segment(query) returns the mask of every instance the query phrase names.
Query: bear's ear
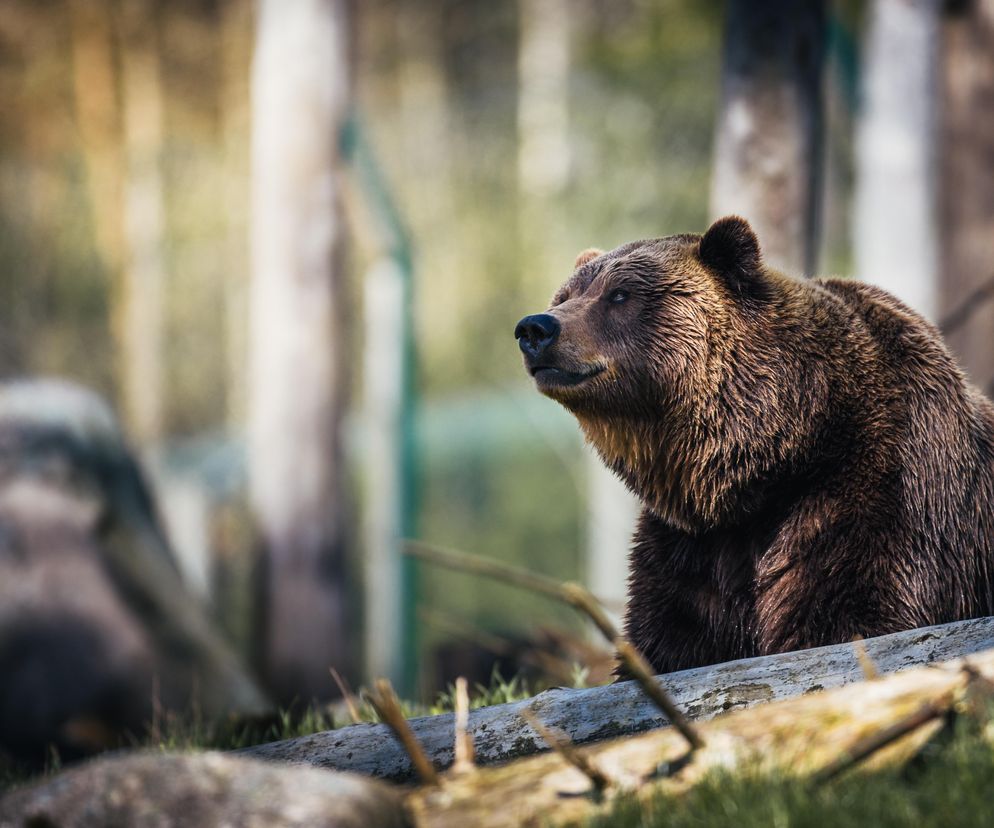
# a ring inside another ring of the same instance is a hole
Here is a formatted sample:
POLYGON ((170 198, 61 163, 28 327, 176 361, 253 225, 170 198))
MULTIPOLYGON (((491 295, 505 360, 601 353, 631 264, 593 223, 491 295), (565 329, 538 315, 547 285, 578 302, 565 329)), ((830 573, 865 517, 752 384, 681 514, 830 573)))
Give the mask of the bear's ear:
POLYGON ((579 268, 602 255, 603 255, 604 251, 597 248, 589 248, 579 253, 575 260, 574 269, 579 268))
POLYGON ((740 291, 753 282, 760 273, 762 265, 762 259, 757 236, 747 221, 739 216, 729 216, 715 221, 700 240, 699 255, 702 262, 726 279, 730 285, 740 291))

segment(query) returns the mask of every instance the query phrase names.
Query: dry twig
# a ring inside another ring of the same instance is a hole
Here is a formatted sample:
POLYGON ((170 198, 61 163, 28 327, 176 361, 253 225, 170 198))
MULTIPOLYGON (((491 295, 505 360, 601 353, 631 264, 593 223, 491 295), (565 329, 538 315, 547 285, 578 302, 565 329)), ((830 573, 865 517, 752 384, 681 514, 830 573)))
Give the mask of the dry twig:
POLYGON ((530 708, 523 708, 520 715, 546 743, 549 747, 557 753, 567 762, 586 776, 591 782, 595 799, 599 799, 611 784, 610 778, 605 774, 582 752, 574 745, 567 735, 556 729, 544 724, 530 708))
POLYGON ((407 541, 405 553, 447 568, 489 577, 545 595, 568 604, 588 617, 616 650, 625 667, 646 694, 668 718, 694 750, 702 747, 704 743, 698 731, 674 704, 654 677, 650 665, 632 644, 623 637, 610 620, 596 597, 582 585, 573 582, 561 583, 553 579, 496 561, 440 548, 419 542, 407 541))
POLYGON ((572 679, 572 663, 551 652, 543 650, 536 646, 532 648, 517 647, 514 642, 470 624, 458 622, 435 610, 422 609, 417 612, 419 620, 455 638, 463 640, 479 648, 505 659, 514 659, 525 665, 538 669, 549 675, 553 681, 564 685, 572 679))
POLYGON ((957 307, 939 322, 939 327, 944 336, 948 336, 965 325, 984 304, 994 298, 994 274, 981 283, 963 299, 957 307))
POLYGON ((815 784, 824 784, 904 736, 913 732, 924 725, 948 713, 953 703, 953 694, 947 694, 936 700, 927 701, 915 711, 894 723, 857 741, 849 751, 826 765, 811 778, 815 784))
POLYGON ((437 785, 439 780, 436 770, 413 733, 401 710, 399 702, 390 682, 386 679, 376 679, 374 690, 367 690, 366 697, 384 723, 389 726, 403 746, 423 784, 428 785, 437 785))
MULTIPOLYGON (((927 701, 915 711, 891 725, 869 735, 856 743, 851 750, 828 765, 814 776, 815 783, 824 783, 905 735, 935 719, 952 713, 960 703, 965 703, 972 714, 981 715, 980 706, 994 695, 994 684, 968 662, 964 662, 962 670, 966 677, 966 685, 959 690, 946 693, 935 700, 927 701)), ((875 668, 862 647, 856 651, 859 657, 860 649, 875 673, 875 668)), ((868 680, 877 676, 867 675, 868 680)), ((855 643, 862 645, 861 641, 855 643)))

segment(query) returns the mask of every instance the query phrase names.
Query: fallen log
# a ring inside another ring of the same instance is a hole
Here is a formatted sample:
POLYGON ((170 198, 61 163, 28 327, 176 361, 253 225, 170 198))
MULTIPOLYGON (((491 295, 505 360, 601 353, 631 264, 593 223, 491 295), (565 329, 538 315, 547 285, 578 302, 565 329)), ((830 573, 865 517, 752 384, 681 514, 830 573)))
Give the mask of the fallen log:
POLYGON ((698 726, 705 745, 688 756, 686 743, 671 727, 582 747, 582 763, 561 750, 467 773, 445 774, 438 785, 414 788, 404 801, 418 828, 508 828, 512 826, 575 824, 606 812, 620 795, 647 799, 687 791, 712 771, 740 769, 808 780, 808 784, 821 784, 857 766, 872 768, 903 761, 916 754, 956 710, 970 710, 986 717, 994 687, 994 649, 979 654, 824 692, 820 692, 722 716, 698 726))
MULTIPOLYGON (((546 743, 523 719, 520 712, 527 707, 545 723, 578 744, 643 732, 667 724, 666 719, 633 681, 582 690, 552 689, 526 701, 478 709, 470 713, 468 731, 472 735, 478 764, 494 763, 545 751, 546 743)), ((858 646, 850 643, 761 657, 668 674, 660 679, 676 704, 692 719, 705 721, 721 713, 844 685, 864 679, 858 646)), ((346 770, 398 781, 411 780, 413 773, 410 759, 386 725, 362 724, 249 748, 240 752, 260 758, 346 770)), ((880 674, 960 657, 994 647, 994 618, 982 618, 886 635, 859 644, 880 674)), ((411 730, 436 768, 447 768, 453 761, 454 719, 452 714, 410 719, 411 730)))

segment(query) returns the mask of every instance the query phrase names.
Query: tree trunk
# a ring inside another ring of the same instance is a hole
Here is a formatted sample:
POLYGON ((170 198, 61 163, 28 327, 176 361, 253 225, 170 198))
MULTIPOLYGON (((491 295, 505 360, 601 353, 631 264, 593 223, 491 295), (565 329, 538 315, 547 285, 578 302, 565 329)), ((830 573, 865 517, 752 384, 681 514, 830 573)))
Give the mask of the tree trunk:
POLYGON ((568 88, 570 61, 570 13, 567 0, 519 0, 519 41, 518 70, 519 88, 517 112, 519 190, 527 196, 548 196, 560 193, 566 185, 570 169, 571 148, 569 138, 568 88))
POLYGON ((856 147, 856 184, 853 233, 856 276, 885 288, 934 322, 937 309, 935 237, 934 157, 936 70, 938 35, 938 6, 936 0, 877 0, 873 5, 864 61, 863 109, 857 126, 856 147))
POLYGON ((994 305, 989 290, 982 301, 977 293, 994 282, 994 0, 968 0, 955 5, 947 18, 943 30, 941 74, 942 105, 940 129, 939 182, 940 253, 939 260, 943 320, 957 314, 963 321, 947 332, 949 342, 973 380, 989 393, 994 387, 994 305), (968 315, 956 313, 961 309, 971 311, 968 315))
POLYGON ((718 116, 710 210, 714 217, 736 212, 749 220, 758 233, 768 264, 788 272, 812 274, 816 267, 818 212, 820 206, 823 116, 822 80, 826 33, 825 2, 793 2, 789 0, 730 0, 727 7, 720 110, 718 116))
POLYGON ((247 406, 247 332, 249 282, 248 275, 248 150, 245 139, 250 129, 249 82, 246 69, 251 63, 253 20, 253 5, 243 0, 224 0, 220 7, 219 32, 222 83, 219 92, 224 168, 224 208, 226 213, 224 291, 227 360, 226 406, 227 426, 237 432, 245 421, 247 406))
POLYGON ((112 290, 116 291, 123 256, 122 221, 122 168, 119 111, 114 63, 113 33, 109 11, 105 3, 88 0, 70 0, 69 7, 72 33, 73 81, 75 112, 86 169, 86 177, 97 249, 112 281, 112 290))
POLYGON ((290 4, 261 0, 253 71, 252 156, 252 255, 249 450, 250 494, 267 557, 264 590, 265 632, 263 666, 271 687, 282 701, 331 696, 330 666, 349 673, 353 659, 347 627, 346 582, 347 510, 341 433, 348 386, 344 230, 339 194, 339 135, 351 98, 347 1, 343 0, 300 0, 290 4))
POLYGON ((516 121, 517 135, 518 231, 519 260, 529 262, 529 268, 522 269, 521 278, 527 279, 529 273, 557 273, 569 266, 574 250, 567 259, 562 253, 565 224, 554 200, 562 196, 569 179, 572 151, 569 127, 569 86, 571 55, 571 19, 568 0, 518 0, 519 27, 517 72, 518 86, 516 121))
POLYGON ((132 436, 146 446, 161 437, 163 422, 165 261, 164 257, 165 213, 162 176, 160 167, 163 129, 162 96, 154 7, 148 0, 129 0, 121 4, 119 14, 123 91, 124 139, 126 170, 124 193, 124 223, 125 257, 121 294, 116 301, 115 319, 122 345, 122 393, 125 418, 132 436))

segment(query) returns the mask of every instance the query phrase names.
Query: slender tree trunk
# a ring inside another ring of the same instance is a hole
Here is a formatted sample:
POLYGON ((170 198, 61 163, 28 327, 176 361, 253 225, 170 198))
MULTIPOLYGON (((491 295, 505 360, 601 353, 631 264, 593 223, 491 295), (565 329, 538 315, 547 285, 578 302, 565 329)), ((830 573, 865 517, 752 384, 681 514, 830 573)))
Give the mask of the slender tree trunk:
POLYGON ((857 174, 853 232, 856 275, 888 290, 934 321, 937 309, 934 161, 936 80, 938 35, 938 0, 878 0, 873 4, 864 61, 863 109, 858 123, 856 147, 857 174))
POLYGON ((115 73, 112 22, 107 5, 99 0, 70 0, 69 6, 72 34, 73 82, 76 116, 86 169, 86 177, 93 218, 97 249, 116 287, 123 256, 122 219, 122 168, 119 111, 115 73))
MULTIPOLYGON (((441 3, 397 3, 396 11, 389 15, 392 25, 379 36, 392 43, 398 64, 393 136, 383 150, 394 153, 404 166, 396 184, 402 188, 405 182, 417 182, 415 199, 404 199, 418 206, 405 217, 419 240, 419 259, 432 267, 430 297, 442 297, 447 304, 463 294, 465 273, 478 265, 480 249, 471 234, 450 232, 460 219, 459 195, 467 189, 466 184, 458 182, 453 161, 464 149, 459 143, 467 128, 458 122, 445 65, 446 43, 443 35, 447 10, 441 3)), ((433 319, 421 319, 422 343, 428 353, 453 356, 461 351, 461 327, 434 324, 433 319)), ((425 304, 435 310, 434 302, 425 304)))
MULTIPOLYGON (((942 319, 956 312, 984 287, 994 283, 994 0, 968 0, 954 5, 945 22, 942 41, 941 78, 942 100, 939 165, 940 267, 942 319)), ((950 343, 974 381, 990 393, 994 385, 994 303, 989 295, 983 301, 974 300, 971 314, 957 314, 965 320, 947 335, 950 343)))
POLYGON ((117 299, 122 345, 122 386, 123 406, 131 434, 140 443, 148 445, 161 437, 163 422, 165 262, 164 258, 165 214, 162 177, 160 168, 163 130, 162 99, 154 5, 148 0, 127 0, 120 5, 119 17, 123 92, 124 140, 126 171, 124 190, 124 228, 125 256, 121 295, 117 299))
POLYGON ((233 431, 239 431, 245 421, 247 406, 247 368, 246 364, 248 303, 248 187, 247 183, 248 153, 245 139, 249 132, 250 108, 249 84, 246 70, 251 61, 253 14, 253 5, 245 0, 222 0, 219 29, 221 73, 220 101, 224 167, 224 201, 227 221, 225 247, 224 292, 227 363, 225 397, 227 425, 233 431))
POLYGON ((518 72, 519 86, 517 119, 518 137, 518 172, 519 190, 524 194, 534 196, 557 195, 567 183, 570 167, 568 88, 570 60, 570 14, 567 0, 519 0, 519 33, 518 72))
POLYGON ((728 0, 725 33, 720 111, 718 116, 710 210, 714 217, 735 212, 749 219, 759 235, 766 259, 771 265, 793 273, 813 273, 816 267, 817 237, 822 154, 823 108, 822 80, 826 33, 826 8, 822 0, 728 0))
POLYGON ((571 164, 571 144, 569 128, 569 78, 571 54, 571 23, 568 0, 519 0, 517 132, 518 236, 520 261, 529 261, 531 273, 556 273, 569 266, 571 259, 562 257, 562 241, 565 226, 553 202, 561 196, 568 182, 571 164))
POLYGON ((268 559, 265 589, 266 632, 263 660, 269 684, 281 700, 330 696, 333 686, 328 667, 347 672, 352 663, 346 599, 346 499, 341 432, 348 385, 343 220, 338 196, 339 134, 350 101, 349 16, 346 0, 261 0, 253 75, 251 355, 250 359, 249 448, 250 493, 268 559))

